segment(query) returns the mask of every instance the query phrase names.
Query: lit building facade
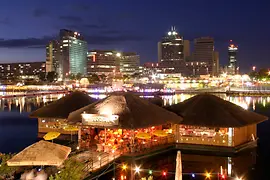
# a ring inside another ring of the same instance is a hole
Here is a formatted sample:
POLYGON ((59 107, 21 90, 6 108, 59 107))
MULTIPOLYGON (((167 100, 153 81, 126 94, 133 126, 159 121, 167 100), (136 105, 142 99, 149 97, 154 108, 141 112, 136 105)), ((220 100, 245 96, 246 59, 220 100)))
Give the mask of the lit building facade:
POLYGON ((64 77, 69 75, 70 74, 76 74, 81 73, 79 74, 85 75, 87 71, 87 51, 88 47, 86 42, 83 37, 80 33, 64 29, 61 29, 59 35, 60 39, 51 41, 46 47, 46 68, 47 72, 53 71, 57 72, 60 78, 64 78, 64 77))
POLYGON ((46 72, 46 63, 44 62, 24 62, 20 63, 10 63, 0 64, 0 79, 2 80, 6 80, 11 79, 16 77, 25 78, 33 78, 37 77, 40 73, 42 73, 46 72))
POLYGON ((133 52, 123 52, 124 53, 121 53, 119 67, 121 74, 130 75, 134 74, 135 73, 139 73, 140 57, 139 55, 133 52))
POLYGON ((113 73, 117 71, 117 65, 120 60, 120 58, 121 54, 116 52, 117 51, 113 51, 95 50, 90 50, 92 51, 88 51, 87 60, 87 73, 90 74, 94 73, 97 74, 101 75, 102 74, 108 75, 113 73))
POLYGON ((158 43, 158 57, 160 66, 164 71, 166 73, 181 73, 185 74, 184 52, 184 44, 183 37, 179 35, 176 31, 174 27, 172 27, 171 31, 169 31, 167 35, 163 38, 161 42, 158 43))
POLYGON ((46 47, 46 72, 50 72, 53 71, 57 73, 58 74, 60 74, 59 69, 59 65, 60 57, 62 46, 60 46, 60 42, 57 40, 53 40, 49 42, 46 47))
POLYGON ((140 57, 139 55, 133 52, 121 52, 113 51, 95 50, 91 50, 93 51, 89 51, 87 57, 88 57, 87 66, 87 73, 90 74, 92 73, 110 75, 108 74, 120 73, 124 75, 130 75, 135 73, 139 73, 140 57))
POLYGON ((72 74, 76 74, 81 73, 79 74, 85 75, 87 70, 87 56, 88 46, 82 35, 80 33, 64 29, 60 30, 60 39, 62 47, 61 58, 60 69, 62 70, 62 74, 65 75, 72 74))
POLYGON ((232 75, 239 74, 239 69, 237 61, 237 57, 238 47, 230 41, 231 42, 228 48, 228 52, 229 64, 227 69, 228 73, 228 74, 232 75))

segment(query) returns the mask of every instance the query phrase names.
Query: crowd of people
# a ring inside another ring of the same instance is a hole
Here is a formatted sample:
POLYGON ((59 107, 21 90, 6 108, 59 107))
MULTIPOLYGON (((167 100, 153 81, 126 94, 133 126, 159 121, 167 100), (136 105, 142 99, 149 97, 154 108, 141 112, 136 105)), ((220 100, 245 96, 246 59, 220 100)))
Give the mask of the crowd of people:
POLYGON ((152 127, 152 128, 136 130, 135 131, 122 129, 107 129, 87 128, 83 129, 81 134, 81 138, 80 147, 83 148, 97 147, 97 151, 108 152, 112 152, 119 151, 122 153, 127 153, 143 151, 154 146, 167 143, 169 138, 173 134, 169 134, 165 137, 159 137, 150 133, 157 129, 162 129, 162 127, 152 127), (141 133, 149 134, 149 136, 143 137, 137 136, 141 133))

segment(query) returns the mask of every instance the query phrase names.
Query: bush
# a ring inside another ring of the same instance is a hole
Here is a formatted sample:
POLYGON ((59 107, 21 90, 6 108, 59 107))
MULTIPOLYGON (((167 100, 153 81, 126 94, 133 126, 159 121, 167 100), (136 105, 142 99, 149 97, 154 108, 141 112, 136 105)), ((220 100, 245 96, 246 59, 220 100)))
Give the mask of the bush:
POLYGON ((56 175, 51 175, 49 178, 49 180, 81 180, 85 176, 85 172, 83 171, 84 167, 85 167, 83 163, 79 162, 74 159, 70 158, 64 162, 64 167, 58 171, 60 172, 55 174, 56 175))
POLYGON ((0 177, 3 176, 1 177, 5 176, 8 177, 13 175, 18 169, 18 167, 10 166, 7 165, 7 161, 12 158, 15 154, 1 154, 0 157, 0 177))

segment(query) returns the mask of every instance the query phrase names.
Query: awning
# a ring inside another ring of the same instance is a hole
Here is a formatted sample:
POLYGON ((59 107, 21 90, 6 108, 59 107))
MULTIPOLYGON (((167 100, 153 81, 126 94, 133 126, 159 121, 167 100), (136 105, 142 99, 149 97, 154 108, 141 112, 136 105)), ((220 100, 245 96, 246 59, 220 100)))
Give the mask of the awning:
POLYGON ((59 166, 63 163, 70 153, 72 148, 61 145, 42 140, 29 146, 20 152, 12 158, 11 159, 7 161, 8 166, 59 166))

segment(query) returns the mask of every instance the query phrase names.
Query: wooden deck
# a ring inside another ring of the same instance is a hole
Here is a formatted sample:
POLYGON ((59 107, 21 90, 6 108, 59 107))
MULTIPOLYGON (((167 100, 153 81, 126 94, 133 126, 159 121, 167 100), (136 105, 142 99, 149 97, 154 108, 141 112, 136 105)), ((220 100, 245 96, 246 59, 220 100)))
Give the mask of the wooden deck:
MULTIPOLYGON (((201 145, 173 143, 164 144, 147 149, 137 152, 130 153, 125 153, 117 151, 108 153, 106 152, 97 152, 95 147, 90 150, 85 151, 76 155, 76 158, 86 164, 85 170, 90 174, 93 173, 96 175, 103 169, 107 167, 111 164, 116 161, 120 162, 125 161, 135 161, 141 159, 147 158, 173 150, 180 150, 188 152, 193 152, 205 154, 211 154, 221 155, 232 156, 244 150, 256 147, 257 141, 251 141, 236 147, 229 147, 213 146, 201 145)), ((93 176, 89 175, 88 178, 93 176)))

